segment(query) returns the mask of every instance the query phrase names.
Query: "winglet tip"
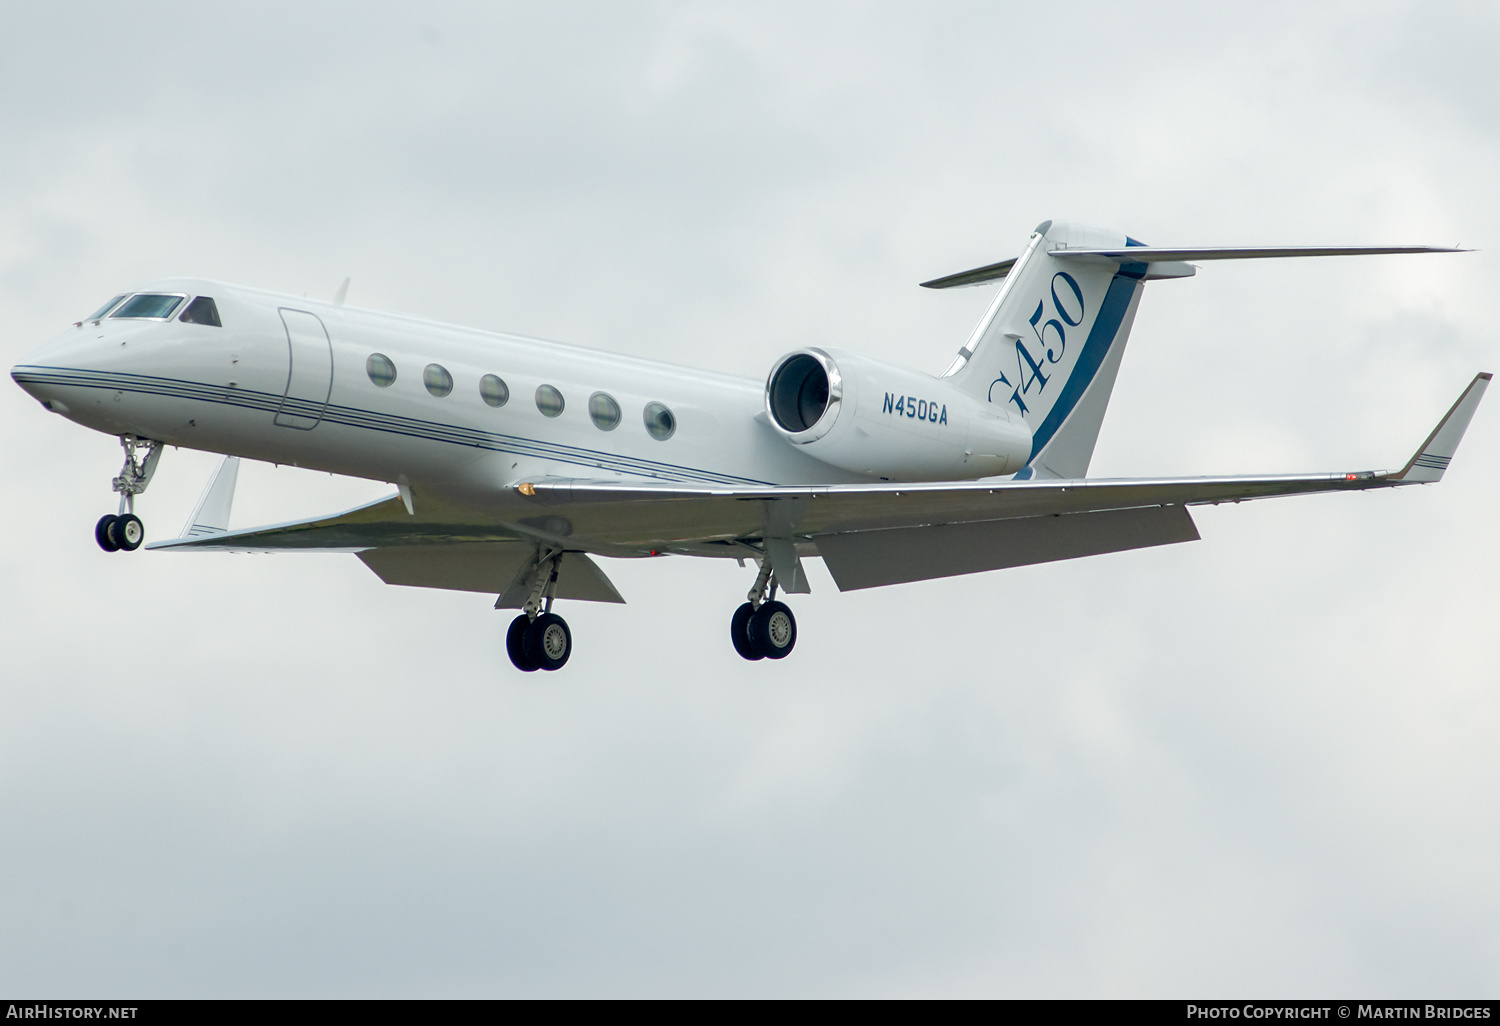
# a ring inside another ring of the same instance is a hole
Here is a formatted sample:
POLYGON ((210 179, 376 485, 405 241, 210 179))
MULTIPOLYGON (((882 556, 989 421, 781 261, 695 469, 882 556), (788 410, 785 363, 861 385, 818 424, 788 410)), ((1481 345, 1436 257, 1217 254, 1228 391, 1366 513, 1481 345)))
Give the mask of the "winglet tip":
POLYGON ((1441 480, 1444 472, 1453 458, 1492 376, 1491 372, 1479 372, 1440 421, 1403 469, 1391 478, 1404 483, 1431 483, 1441 480))

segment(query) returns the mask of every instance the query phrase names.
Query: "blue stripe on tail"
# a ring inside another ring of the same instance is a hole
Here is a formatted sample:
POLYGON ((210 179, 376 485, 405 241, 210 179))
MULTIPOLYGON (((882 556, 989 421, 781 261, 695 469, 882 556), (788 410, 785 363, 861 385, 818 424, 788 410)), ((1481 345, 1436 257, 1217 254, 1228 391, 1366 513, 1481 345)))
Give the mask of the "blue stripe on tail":
POLYGON ((1043 450, 1072 411, 1094 378, 1116 338, 1135 291, 1148 266, 1143 263, 1123 263, 1111 281, 1097 316, 1075 366, 1050 410, 1033 435, 1033 443, 1027 465, 1043 450))

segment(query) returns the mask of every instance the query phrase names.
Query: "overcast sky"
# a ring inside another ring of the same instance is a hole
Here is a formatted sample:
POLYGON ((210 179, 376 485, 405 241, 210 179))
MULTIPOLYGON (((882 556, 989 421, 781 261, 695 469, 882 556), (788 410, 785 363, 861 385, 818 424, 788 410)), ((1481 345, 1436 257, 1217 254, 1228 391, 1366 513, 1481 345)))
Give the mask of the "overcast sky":
MULTIPOLYGON (((387 587, 349 555, 102 554, 91 539, 120 459, 117 442, 51 415, 6 381, 0 555, 0 993, 61 996, 974 995, 1493 996, 1500 984, 1500 546, 1500 396, 1489 397, 1441 486, 1203 509, 1194 544, 843 595, 815 562, 794 656, 771 666, 735 657, 726 627, 753 571, 682 559, 603 561, 629 605, 565 604, 577 650, 563 673, 520 675, 504 657, 504 614, 483 596, 387 587)), ((1463 244, 1472 255, 1219 264, 1147 289, 1091 472, 1104 475, 1346 470, 1400 465, 1477 370, 1500 370, 1494 323, 1500 263, 1500 7, 1360 3, 1156 4, 11 4, 0 40, 0 351, 8 367, 114 292, 177 272, 326 297, 351 276, 350 302, 759 376, 787 349, 829 343, 941 372, 988 301, 988 289, 934 294, 916 282, 1016 254, 1043 218, 1098 222, 1155 244, 1463 244)), ((389 487, 249 464, 241 473, 235 527, 342 509, 389 487)), ((177 533, 216 458, 170 450, 139 509, 153 538, 177 533)))

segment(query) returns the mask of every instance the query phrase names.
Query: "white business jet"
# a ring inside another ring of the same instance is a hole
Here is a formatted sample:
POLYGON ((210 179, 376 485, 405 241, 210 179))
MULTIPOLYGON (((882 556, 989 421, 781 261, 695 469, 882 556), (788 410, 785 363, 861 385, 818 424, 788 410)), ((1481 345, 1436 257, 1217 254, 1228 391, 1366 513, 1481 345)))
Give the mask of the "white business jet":
POLYGON ((796 644, 796 619, 777 594, 809 591, 803 559, 819 555, 842 591, 930 579, 1198 539, 1189 505, 1439 481, 1491 377, 1479 373, 1400 470, 1258 477, 1088 479, 1086 473, 1145 282, 1194 275, 1193 262, 1245 258, 1447 252, 1434 247, 1227 249, 1158 248, 1099 229, 1044 221, 1017 258, 923 283, 931 289, 1003 283, 986 313, 944 374, 935 376, 842 349, 806 347, 776 359, 764 383, 553 343, 346 307, 340 295, 330 304, 197 279, 171 278, 115 297, 11 370, 13 379, 51 411, 122 440, 119 511, 99 520, 95 539, 105 551, 136 550, 145 536, 134 508, 167 444, 225 454, 181 536, 148 549, 352 552, 387 583, 498 594, 496 608, 521 609, 507 632, 508 653, 519 670, 557 670, 570 658, 572 636, 554 600, 624 601, 594 559, 679 554, 753 561, 756 580, 731 619, 731 642, 745 659, 783 658, 796 644), (337 515, 246 530, 227 529, 241 457, 394 483, 396 495, 337 515))

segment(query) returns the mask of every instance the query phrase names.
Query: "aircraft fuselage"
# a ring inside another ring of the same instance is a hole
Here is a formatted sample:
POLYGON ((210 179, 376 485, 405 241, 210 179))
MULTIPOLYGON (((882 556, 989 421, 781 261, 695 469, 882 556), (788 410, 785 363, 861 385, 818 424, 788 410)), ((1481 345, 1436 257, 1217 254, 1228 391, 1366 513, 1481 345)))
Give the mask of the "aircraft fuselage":
POLYGON ((732 486, 869 480, 806 456, 779 438, 765 422, 763 382, 514 335, 483 331, 199 280, 156 281, 143 291, 213 297, 223 326, 105 317, 70 328, 13 371, 19 383, 50 408, 93 430, 374 480, 410 482, 414 487, 458 501, 485 502, 508 496, 515 482, 543 477, 634 480, 653 479, 732 486))

